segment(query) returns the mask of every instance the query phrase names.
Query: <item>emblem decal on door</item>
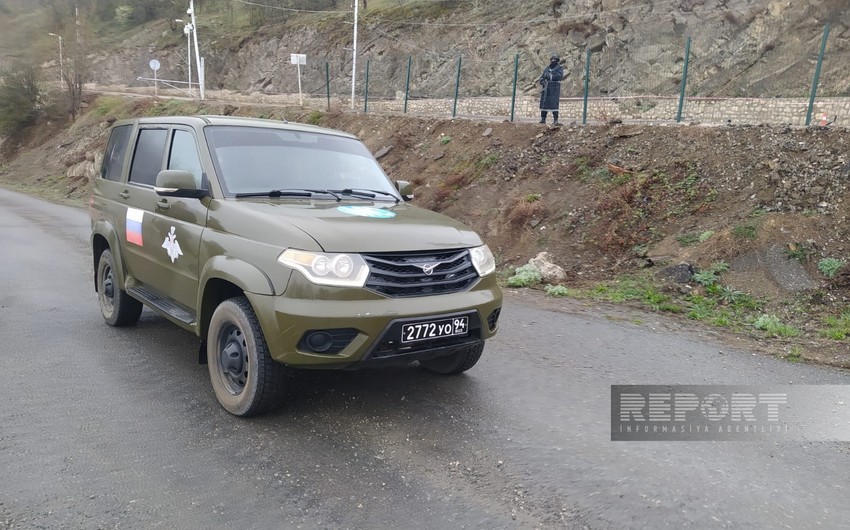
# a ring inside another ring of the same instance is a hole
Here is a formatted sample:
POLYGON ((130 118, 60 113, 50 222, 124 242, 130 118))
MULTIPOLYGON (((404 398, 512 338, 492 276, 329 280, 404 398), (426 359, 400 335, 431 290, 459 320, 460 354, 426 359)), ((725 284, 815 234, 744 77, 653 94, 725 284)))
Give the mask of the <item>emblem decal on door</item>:
POLYGON ((177 260, 177 258, 183 254, 178 241, 176 239, 176 230, 174 226, 172 226, 170 232, 167 236, 163 244, 162 243, 162 248, 166 249, 168 255, 173 263, 177 260))

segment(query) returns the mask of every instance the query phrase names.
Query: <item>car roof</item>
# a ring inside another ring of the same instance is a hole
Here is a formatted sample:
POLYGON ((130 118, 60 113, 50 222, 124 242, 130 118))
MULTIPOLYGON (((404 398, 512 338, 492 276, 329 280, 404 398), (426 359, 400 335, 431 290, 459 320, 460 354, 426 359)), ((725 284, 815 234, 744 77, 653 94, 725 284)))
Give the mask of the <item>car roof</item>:
POLYGON ((133 118, 116 121, 112 127, 131 124, 162 124, 171 125, 176 124, 197 127, 213 126, 262 127, 293 131, 321 133, 357 139, 357 137, 349 133, 332 129, 299 123, 266 119, 211 115, 198 115, 196 116, 166 116, 133 118))

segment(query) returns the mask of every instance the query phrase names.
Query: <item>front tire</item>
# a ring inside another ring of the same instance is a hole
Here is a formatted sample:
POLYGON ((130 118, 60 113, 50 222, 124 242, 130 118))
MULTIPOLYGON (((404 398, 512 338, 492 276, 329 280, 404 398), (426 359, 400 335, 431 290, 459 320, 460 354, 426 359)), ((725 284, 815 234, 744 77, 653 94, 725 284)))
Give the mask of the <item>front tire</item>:
POLYGON ((99 305, 103 316, 107 324, 117 327, 134 325, 138 322, 143 308, 143 304, 130 296, 117 285, 114 260, 111 250, 107 248, 101 254, 98 260, 96 283, 99 305))
POLYGON ((425 361, 420 361, 420 365, 427 370, 442 375, 454 375, 462 373, 472 368, 479 360, 483 352, 484 341, 472 345, 457 352, 425 361))
POLYGON ((211 319, 207 336, 208 367, 213 389, 218 400, 224 409, 237 416, 246 417, 263 413, 281 404, 284 389, 285 367, 271 358, 258 320, 248 300, 244 297, 236 297, 223 301, 215 310, 211 319))

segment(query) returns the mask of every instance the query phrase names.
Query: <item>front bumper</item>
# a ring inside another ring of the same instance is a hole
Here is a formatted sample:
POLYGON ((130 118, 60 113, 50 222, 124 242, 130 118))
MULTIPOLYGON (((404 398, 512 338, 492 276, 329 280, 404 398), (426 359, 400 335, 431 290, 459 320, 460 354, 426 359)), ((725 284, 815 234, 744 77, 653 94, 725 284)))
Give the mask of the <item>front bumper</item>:
POLYGON ((493 274, 483 278, 469 290, 457 293, 405 298, 388 298, 360 289, 336 288, 313 286, 299 274, 294 273, 286 292, 278 297, 246 293, 258 317, 272 358, 279 362, 297 367, 334 369, 400 363, 446 355, 494 336, 498 327, 497 321, 502 302, 502 294, 493 274), (400 340, 401 326, 406 323, 455 317, 461 315, 469 316, 469 332, 465 335, 404 344, 400 340), (340 330, 344 338, 341 350, 330 353, 310 352, 303 338, 311 331, 340 330))

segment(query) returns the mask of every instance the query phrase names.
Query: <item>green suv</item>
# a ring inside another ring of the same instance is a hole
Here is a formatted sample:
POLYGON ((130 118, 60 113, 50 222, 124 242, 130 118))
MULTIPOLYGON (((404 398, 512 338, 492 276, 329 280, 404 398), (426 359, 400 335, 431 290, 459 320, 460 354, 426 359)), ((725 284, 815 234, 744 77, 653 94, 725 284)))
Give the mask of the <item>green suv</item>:
POLYGON ((416 361, 428 371, 453 375, 470 369, 481 357, 484 340, 495 335, 503 297, 495 279, 493 254, 475 232, 448 217, 407 204, 412 197, 409 183, 390 181, 363 143, 351 134, 301 124, 234 117, 200 116, 146 118, 118 121, 113 125, 91 201, 94 283, 103 317, 112 326, 135 325, 144 306, 200 336, 215 395, 224 408, 238 417, 258 414, 278 405, 282 400, 287 367, 331 369, 354 368, 416 361))

